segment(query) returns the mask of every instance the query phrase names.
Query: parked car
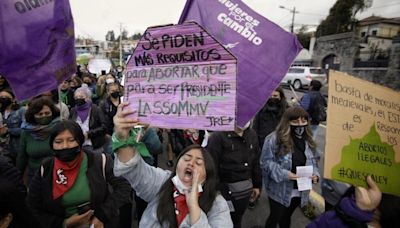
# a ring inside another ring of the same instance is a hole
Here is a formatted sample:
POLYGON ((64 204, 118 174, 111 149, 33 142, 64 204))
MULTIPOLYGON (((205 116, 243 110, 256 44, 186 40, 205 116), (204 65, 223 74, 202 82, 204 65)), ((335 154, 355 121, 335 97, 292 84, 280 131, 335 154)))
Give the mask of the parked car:
POLYGON ((292 85, 295 89, 299 89, 307 87, 309 87, 311 80, 319 80, 324 85, 327 81, 327 75, 324 70, 324 69, 317 67, 304 67, 300 66, 298 67, 292 67, 290 68, 285 76, 282 81, 281 84, 285 85, 292 85))

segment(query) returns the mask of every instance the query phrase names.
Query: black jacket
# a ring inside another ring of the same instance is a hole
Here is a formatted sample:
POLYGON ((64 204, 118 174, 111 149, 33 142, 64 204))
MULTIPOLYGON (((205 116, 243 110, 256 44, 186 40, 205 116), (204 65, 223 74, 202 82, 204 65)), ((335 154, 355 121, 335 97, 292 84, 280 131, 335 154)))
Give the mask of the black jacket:
POLYGON ((253 125, 252 127, 256 132, 258 136, 258 140, 260 148, 262 148, 266 136, 268 136, 271 132, 275 131, 275 130, 281 119, 284 111, 276 110, 278 111, 271 111, 267 109, 269 108, 263 108, 256 116, 254 119, 253 125))
POLYGON ((105 117, 106 133, 110 135, 112 135, 114 127, 113 118, 115 115, 117 111, 117 106, 115 106, 112 102, 109 97, 107 97, 100 101, 99 106, 99 107, 102 112, 104 117, 105 117))
POLYGON ((35 220, 30 214, 26 205, 25 199, 27 192, 24 184, 23 183, 21 174, 17 168, 10 163, 8 159, 4 157, 0 153, 0 218, 1 218, 10 212, 13 216, 12 222, 10 223, 9 228, 35 227, 35 220))
MULTIPOLYGON (((94 211, 94 215, 102 222, 106 228, 118 226, 118 214, 119 208, 130 200, 131 188, 128 181, 121 177, 115 177, 113 173, 113 161, 110 156, 106 155, 105 174, 105 179, 103 175, 103 164, 101 153, 94 153, 89 151, 85 151, 88 158, 87 176, 89 181, 91 200, 91 207, 94 211), (113 189, 112 194, 109 190, 110 185, 113 189)), ((62 227, 65 216, 65 210, 62 204, 62 196, 55 200, 52 197, 52 169, 54 165, 54 158, 48 158, 42 164, 44 170, 42 178, 41 171, 37 172, 31 183, 28 198, 28 205, 31 209, 34 215, 40 223, 40 227, 47 228, 55 228, 62 227)))
MULTIPOLYGON (((102 113, 98 107, 94 104, 92 104, 89 120, 89 127, 88 136, 92 143, 93 148, 96 149, 104 145, 106 138, 105 139, 106 132, 106 128, 105 119, 102 113)), ((73 108, 70 113, 70 120, 76 121, 78 116, 76 109, 77 108, 73 108)))
POLYGON ((262 184, 262 177, 259 163, 260 155, 260 150, 256 133, 253 129, 246 129, 242 137, 233 132, 214 132, 210 137, 206 148, 212 155, 218 171, 219 181, 222 183, 232 183, 249 179, 252 179, 253 184, 253 188, 261 188, 262 184))

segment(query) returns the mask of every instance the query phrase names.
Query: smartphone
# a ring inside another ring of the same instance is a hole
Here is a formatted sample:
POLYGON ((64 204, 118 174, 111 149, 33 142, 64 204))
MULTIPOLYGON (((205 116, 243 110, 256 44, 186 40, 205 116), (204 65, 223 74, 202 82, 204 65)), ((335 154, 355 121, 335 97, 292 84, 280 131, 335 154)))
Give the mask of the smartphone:
POLYGON ((91 209, 91 205, 90 202, 86 202, 86 203, 81 204, 77 206, 77 210, 79 215, 80 215, 85 213, 91 209))

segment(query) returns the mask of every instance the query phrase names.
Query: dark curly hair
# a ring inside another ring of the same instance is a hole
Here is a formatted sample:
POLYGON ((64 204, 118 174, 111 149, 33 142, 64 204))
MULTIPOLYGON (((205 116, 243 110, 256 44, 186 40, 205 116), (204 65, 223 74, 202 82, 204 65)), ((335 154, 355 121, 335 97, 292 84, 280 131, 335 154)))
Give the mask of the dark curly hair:
POLYGON ((33 99, 28 105, 28 108, 25 114, 26 123, 27 122, 33 124, 37 124, 34 115, 40 112, 44 106, 48 106, 50 109, 52 113, 52 119, 56 119, 55 118, 60 116, 60 111, 50 99, 42 97, 41 97, 33 99))

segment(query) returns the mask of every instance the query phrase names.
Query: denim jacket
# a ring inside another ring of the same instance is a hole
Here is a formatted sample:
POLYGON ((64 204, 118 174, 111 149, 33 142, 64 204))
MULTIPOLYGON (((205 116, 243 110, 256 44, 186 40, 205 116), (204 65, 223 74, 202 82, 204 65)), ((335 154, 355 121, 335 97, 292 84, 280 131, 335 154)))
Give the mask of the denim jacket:
MULTIPOLYGON (((293 181, 289 180, 289 173, 291 169, 292 163, 292 153, 288 153, 287 155, 283 156, 278 156, 276 153, 278 146, 276 142, 276 134, 277 133, 273 132, 265 138, 264 144, 262 150, 262 154, 260 160, 260 165, 262 170, 263 180, 265 187, 269 197, 275 201, 287 207, 289 207, 291 200, 291 195, 293 188, 293 181)), ((310 149, 306 142, 305 156, 306 154, 306 166, 311 165, 313 166, 313 175, 317 175, 319 178, 319 170, 316 158, 314 154, 318 154, 310 149)), ((309 191, 300 191, 301 197, 301 205, 303 206, 307 204, 309 196, 309 191)))
POLYGON ((21 108, 17 110, 12 110, 8 116, 6 120, 3 115, 4 120, 4 124, 7 124, 8 131, 10 136, 10 143, 9 141, 10 149, 11 153, 15 156, 16 156, 16 154, 19 149, 19 142, 21 131, 21 125, 25 120, 25 108, 21 107, 23 108, 21 108))

